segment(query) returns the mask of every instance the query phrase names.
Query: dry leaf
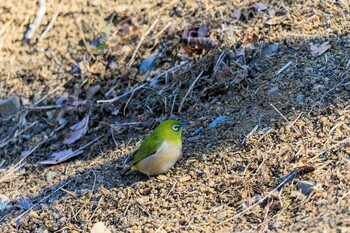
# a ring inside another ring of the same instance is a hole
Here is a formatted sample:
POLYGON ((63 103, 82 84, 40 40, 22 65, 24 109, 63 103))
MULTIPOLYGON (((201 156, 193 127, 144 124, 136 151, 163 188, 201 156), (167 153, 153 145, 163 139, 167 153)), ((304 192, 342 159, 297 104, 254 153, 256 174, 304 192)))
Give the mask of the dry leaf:
POLYGON ((111 233, 111 231, 107 228, 103 222, 98 222, 94 224, 90 231, 92 233, 111 233))
POLYGON ((329 42, 326 42, 320 45, 321 46, 311 45, 310 49, 313 56, 316 57, 321 55, 327 51, 327 50, 331 48, 331 44, 330 46, 329 42))
POLYGON ((64 140, 63 143, 66 144, 71 144, 78 140, 79 139, 87 132, 88 128, 89 117, 88 116, 83 119, 83 120, 76 124, 70 127, 71 131, 72 130, 64 140))
POLYGON ((244 40, 243 38, 244 42, 243 43, 244 47, 254 47, 254 45, 258 43, 258 42, 266 39, 269 37, 262 35, 258 35, 254 33, 248 33, 250 34, 246 34, 244 40))
POLYGON ((202 26, 204 27, 198 28, 188 29, 184 30, 183 35, 182 33, 181 41, 186 44, 185 49, 185 50, 188 54, 192 54, 187 50, 195 50, 192 52, 198 52, 203 49, 208 50, 218 47, 218 43, 209 37, 205 37, 202 35, 206 34, 207 29, 206 26, 202 26))
POLYGON ((78 155, 84 152, 81 150, 76 151, 72 151, 72 149, 62 151, 53 153, 50 157, 51 157, 50 159, 43 161, 39 162, 42 164, 49 165, 53 165, 58 164, 69 159, 78 155))

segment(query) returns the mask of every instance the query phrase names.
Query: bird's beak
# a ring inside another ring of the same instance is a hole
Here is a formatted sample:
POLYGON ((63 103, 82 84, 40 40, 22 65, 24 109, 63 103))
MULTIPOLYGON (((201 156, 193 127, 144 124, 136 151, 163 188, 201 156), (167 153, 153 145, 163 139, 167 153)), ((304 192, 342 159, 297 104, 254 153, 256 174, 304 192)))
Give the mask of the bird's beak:
POLYGON ((189 122, 182 122, 181 124, 181 128, 182 128, 190 124, 189 122))

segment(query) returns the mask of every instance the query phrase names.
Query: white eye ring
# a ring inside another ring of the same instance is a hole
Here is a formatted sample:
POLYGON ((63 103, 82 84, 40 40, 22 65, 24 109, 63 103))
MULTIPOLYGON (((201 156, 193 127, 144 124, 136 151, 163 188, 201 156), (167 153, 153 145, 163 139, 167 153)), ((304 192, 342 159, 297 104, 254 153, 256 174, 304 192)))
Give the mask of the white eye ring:
POLYGON ((173 130, 178 131, 180 127, 180 125, 173 125, 172 128, 173 130))

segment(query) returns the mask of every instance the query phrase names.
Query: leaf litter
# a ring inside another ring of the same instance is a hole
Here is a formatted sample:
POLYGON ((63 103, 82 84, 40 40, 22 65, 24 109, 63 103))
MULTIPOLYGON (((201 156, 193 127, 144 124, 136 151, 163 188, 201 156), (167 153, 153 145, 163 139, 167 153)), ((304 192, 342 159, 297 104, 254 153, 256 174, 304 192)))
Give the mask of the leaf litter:
MULTIPOLYGON (((0 217, 2 232, 57 231, 61 229, 89 231, 97 221, 115 227, 115 231, 144 232, 160 231, 167 232, 187 231, 192 232, 223 231, 294 231, 298 229, 317 231, 328 229, 340 231, 346 227, 349 178, 347 163, 349 128, 348 54, 346 48, 348 37, 346 14, 347 6, 341 2, 316 5, 312 2, 205 2, 181 1, 149 3, 139 2, 115 4, 106 1, 100 4, 62 4, 62 12, 45 38, 37 42, 36 37, 40 38, 40 26, 30 41, 30 46, 20 44, 26 28, 21 19, 12 16, 11 12, 36 15, 36 5, 19 8, 9 2, 0 20, 4 25, 1 55, 4 59, 0 65, 1 77, 6 77, 1 84, 0 98, 4 99, 12 93, 17 93, 23 104, 23 111, 15 117, 0 120, 0 137, 11 139, 1 149, 2 168, 11 167, 15 164, 11 179, 1 180, 0 187, 11 200, 0 217), (184 132, 183 156, 171 171, 160 178, 147 179, 136 173, 120 181, 121 160, 137 148, 137 144, 162 120, 170 117, 193 122, 184 132), (143 59, 161 50, 165 43, 167 50, 159 63, 142 75, 139 69, 143 59), (47 160, 55 153, 65 158, 75 151, 87 151, 58 165, 40 167, 40 161, 47 160), (298 197, 299 181, 308 182, 323 188, 314 190, 304 199, 298 197), (74 130, 68 128, 66 124, 58 125, 57 118, 72 123, 89 116, 87 124, 74 130), (196 135, 195 129, 208 127, 216 116, 231 116, 226 121, 196 135), (26 196, 35 204, 25 211, 13 206, 26 196), (280 48, 265 57, 262 52, 274 43, 280 48), (75 136, 70 148, 62 144, 69 132, 75 136), (87 99, 88 91, 96 84, 102 88, 87 99), (313 56, 306 44, 317 45, 317 56, 313 56), (58 105, 54 102, 65 92, 70 94, 58 105), (275 71, 289 63, 293 64, 276 76, 275 71), (274 86, 280 90, 274 95, 266 95, 274 86), (54 171, 56 176, 46 183, 47 174, 54 171), (187 39, 182 42, 182 34, 187 29, 194 30, 187 33, 187 39), (320 41, 331 41, 325 48, 318 46, 320 41), (118 122, 143 122, 142 124, 122 125, 118 122), (304 97, 303 102, 294 102, 301 93, 304 97), (331 43, 332 49, 326 50, 328 56, 320 56, 331 43), (24 158, 19 157, 22 151, 30 151, 24 158), (287 121, 271 107, 271 102, 287 121), (180 58, 181 48, 188 54, 180 58), (105 44, 101 49, 89 48, 105 44), (269 130, 261 132, 256 127, 269 130), (39 103, 33 109, 29 105, 39 103), (36 122, 35 127, 27 127, 36 122)), ((55 4, 47 5, 47 12, 55 12, 55 4)), ((2 169, 0 175, 6 175, 7 169, 2 169)), ((50 21, 50 13, 42 21, 50 21)))

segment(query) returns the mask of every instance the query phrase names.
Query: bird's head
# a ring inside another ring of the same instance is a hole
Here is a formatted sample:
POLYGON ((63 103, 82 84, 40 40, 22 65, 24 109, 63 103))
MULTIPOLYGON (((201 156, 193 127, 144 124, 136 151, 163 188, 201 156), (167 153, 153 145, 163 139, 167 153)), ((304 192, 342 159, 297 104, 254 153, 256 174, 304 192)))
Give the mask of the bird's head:
POLYGON ((174 120, 167 120, 158 125, 154 131, 154 133, 163 138, 166 140, 173 141, 181 141, 182 128, 190 123, 186 122, 184 122, 182 123, 178 121, 174 120))

